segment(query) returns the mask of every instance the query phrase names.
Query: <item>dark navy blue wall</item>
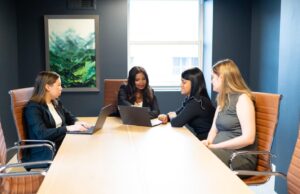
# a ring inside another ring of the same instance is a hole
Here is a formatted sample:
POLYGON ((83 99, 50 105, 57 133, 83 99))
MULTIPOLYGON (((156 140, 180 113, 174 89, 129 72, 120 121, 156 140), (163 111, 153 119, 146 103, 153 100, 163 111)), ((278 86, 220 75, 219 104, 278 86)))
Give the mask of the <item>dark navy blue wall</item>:
POLYGON ((252 4, 252 12, 251 45, 251 54, 250 77, 250 82, 249 84, 253 91, 256 91, 277 93, 278 71, 278 64, 279 42, 280 20, 280 0, 254 0, 252 4))
POLYGON ((240 69, 246 82, 249 83, 249 75, 248 77, 250 62, 251 24, 251 1, 247 0, 214 0, 213 11, 213 49, 212 56, 213 63, 225 58, 231 58, 236 62, 240 69))
MULTIPOLYGON (((236 62, 246 82, 249 83, 250 55, 251 39, 251 1, 245 0, 213 0, 213 18, 212 53, 212 65, 218 61, 223 59, 230 58, 236 62)), ((212 92, 212 97, 214 103, 215 101, 216 93, 212 92)))
POLYGON ((8 146, 12 146, 13 142, 17 140, 17 136, 15 128, 13 122, 12 115, 10 109, 10 98, 8 94, 9 90, 18 86, 18 81, 17 46, 17 20, 15 8, 15 1, 7 0, 1 0, 0 3, 0 52, 0 75, 1 79, 0 84, 0 114, 2 126, 4 130, 5 139, 8 146))
MULTIPOLYGON (((280 33, 279 56, 278 79, 278 93, 283 95, 280 111, 280 117, 278 129, 276 136, 277 136, 276 143, 277 141, 276 149, 276 153, 278 156, 276 160, 276 166, 278 170, 286 172, 288 168, 298 132, 298 128, 300 119, 300 103, 299 99, 300 93, 300 83, 299 79, 300 71, 300 36, 299 38, 300 30, 300 14, 299 10, 300 4, 300 0, 281 0, 281 16, 280 33)), ((287 193, 285 186, 285 180, 278 178, 275 180, 276 191, 281 194, 287 193)))
MULTIPOLYGON (((254 0, 252 4, 252 12, 251 45, 251 54, 250 77, 250 81, 249 86, 255 91, 277 93, 278 75, 279 51, 279 42, 280 20, 280 0, 254 0)), ((272 147, 272 152, 275 153, 276 151, 276 135, 272 147)))

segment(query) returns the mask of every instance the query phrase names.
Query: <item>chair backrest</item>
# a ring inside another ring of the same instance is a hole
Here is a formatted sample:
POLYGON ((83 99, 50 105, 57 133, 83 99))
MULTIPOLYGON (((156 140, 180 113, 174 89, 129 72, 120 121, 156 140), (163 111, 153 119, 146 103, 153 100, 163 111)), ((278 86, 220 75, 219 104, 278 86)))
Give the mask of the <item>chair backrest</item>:
POLYGON ((107 104, 117 105, 118 92, 121 85, 125 83, 127 83, 127 79, 105 79, 104 82, 104 106, 109 105, 107 104))
MULTIPOLYGON (((258 151, 266 151, 270 152, 272 147, 273 139, 277 125, 279 116, 279 107, 281 98, 280 94, 263 93, 257 92, 253 92, 255 99, 256 126, 256 134, 258 147, 258 151)), ((271 170, 270 159, 269 155, 259 155, 258 158, 256 171, 267 171, 271 170)), ((261 184, 269 180, 270 176, 254 176, 243 180, 246 184, 261 184)))
POLYGON ((31 88, 25 88, 10 90, 9 92, 11 99, 11 108, 13 116, 19 139, 19 140, 23 140, 26 139, 26 133, 24 128, 23 117, 23 109, 26 104, 30 99, 32 95, 33 91, 33 87, 29 87, 31 88))
POLYGON ((299 123, 298 137, 296 143, 291 161, 287 175, 287 181, 288 193, 291 194, 299 194, 300 192, 300 125, 299 123))

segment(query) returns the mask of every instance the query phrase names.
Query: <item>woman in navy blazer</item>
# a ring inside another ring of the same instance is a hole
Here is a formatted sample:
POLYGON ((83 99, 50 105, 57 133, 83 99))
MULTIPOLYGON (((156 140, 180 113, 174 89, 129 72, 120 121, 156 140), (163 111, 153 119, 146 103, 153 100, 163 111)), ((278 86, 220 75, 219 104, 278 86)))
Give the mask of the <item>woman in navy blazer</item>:
MULTIPOLYGON (((35 81, 34 89, 33 94, 30 100, 26 105, 24 109, 23 118, 24 116, 25 127, 28 139, 39 140, 49 140, 54 142, 56 146, 56 150, 58 150, 64 138, 67 131, 87 130, 88 127, 90 127, 88 123, 82 122, 77 120, 68 110, 63 107, 62 103, 58 99, 61 94, 62 89, 60 77, 57 73, 49 71, 44 71, 39 73, 35 81)), ((51 154, 49 150, 45 148, 40 147, 31 149, 24 154, 23 161, 28 162, 34 161, 47 160, 51 159, 51 154)))
POLYGON ((149 112, 150 117, 152 118, 156 118, 160 113, 160 112, 156 97, 153 90, 149 85, 149 81, 148 76, 144 68, 138 66, 134 66, 129 72, 129 73, 127 81, 127 85, 125 84, 121 85, 119 90, 118 97, 118 105, 134 106, 145 107, 149 107, 150 111, 149 112))

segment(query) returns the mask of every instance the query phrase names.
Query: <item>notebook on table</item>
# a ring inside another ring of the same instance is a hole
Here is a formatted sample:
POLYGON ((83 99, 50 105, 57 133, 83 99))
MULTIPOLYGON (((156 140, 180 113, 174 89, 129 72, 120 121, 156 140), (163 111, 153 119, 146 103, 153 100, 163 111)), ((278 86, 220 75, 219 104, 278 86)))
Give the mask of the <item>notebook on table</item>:
POLYGON ((90 134, 90 135, 96 132, 102 128, 107 117, 108 116, 113 113, 116 109, 116 107, 111 104, 109 104, 101 109, 96 122, 95 126, 90 127, 88 130, 84 131, 67 131, 68 134, 90 134))
POLYGON ((152 127, 158 125, 162 123, 161 121, 156 118, 157 119, 151 119, 149 113, 149 108, 145 107, 126 106, 123 106, 119 105, 118 107, 123 124, 131 125, 146 126, 152 127))

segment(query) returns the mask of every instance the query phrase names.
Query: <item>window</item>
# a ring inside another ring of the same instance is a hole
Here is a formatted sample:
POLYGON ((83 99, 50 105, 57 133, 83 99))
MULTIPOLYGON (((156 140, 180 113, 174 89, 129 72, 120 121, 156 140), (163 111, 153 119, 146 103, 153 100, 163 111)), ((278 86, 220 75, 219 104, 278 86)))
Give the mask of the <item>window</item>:
POLYGON ((128 52, 128 70, 134 66, 143 66, 149 75, 150 85, 157 90, 174 90, 179 88, 182 70, 192 67, 202 67, 202 0, 129 0, 128 52))

